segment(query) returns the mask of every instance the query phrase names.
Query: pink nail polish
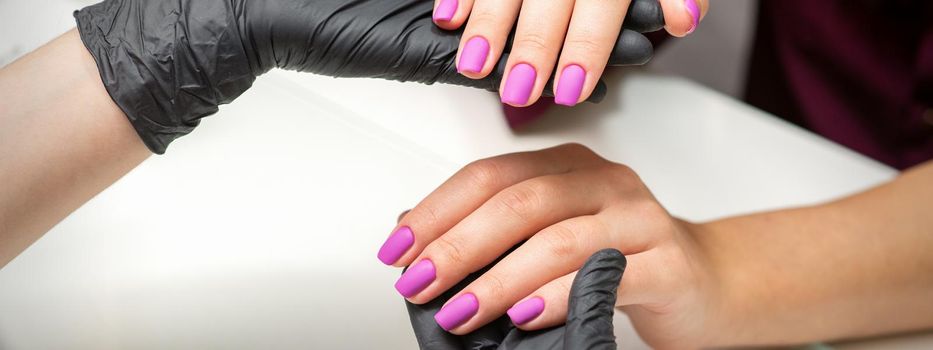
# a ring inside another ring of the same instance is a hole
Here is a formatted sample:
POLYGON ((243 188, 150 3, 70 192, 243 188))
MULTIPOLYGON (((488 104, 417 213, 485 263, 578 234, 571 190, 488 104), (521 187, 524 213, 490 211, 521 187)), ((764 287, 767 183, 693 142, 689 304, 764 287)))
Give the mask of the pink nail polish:
POLYGON ((440 311, 435 314, 435 320, 443 329, 448 331, 461 325, 471 318, 477 313, 479 305, 477 298, 471 292, 458 297, 443 307, 440 311))
POLYGON ((438 6, 435 10, 433 17, 433 21, 448 21, 452 20, 456 12, 458 5, 458 0, 442 0, 438 6))
POLYGON ((520 63, 512 67, 508 75, 504 88, 502 92, 501 101, 508 104, 518 106, 525 105, 528 101, 535 83, 536 75, 535 68, 528 64, 524 63, 520 63))
POLYGON ((429 260, 425 259, 410 267, 397 281, 395 285, 396 290, 403 296, 407 298, 415 295, 420 292, 433 282, 436 277, 436 271, 433 263, 429 260))
POLYGON ((487 40, 479 35, 469 39, 462 49, 458 66, 458 72, 464 72, 477 73, 481 72, 486 62, 490 48, 487 40))
POLYGON ((519 325, 524 324, 536 318, 543 312, 545 305, 543 298, 539 297, 534 297, 521 302, 515 305, 507 311, 507 313, 514 324, 519 325))
POLYGON ((393 233, 389 237, 384 243, 377 254, 378 259, 388 266, 396 262, 413 245, 414 241, 413 233, 409 227, 404 226, 399 228, 393 233))
POLYGON ((687 32, 687 34, 694 32, 697 27, 699 23, 700 11, 696 0, 685 0, 685 6, 686 10, 691 17, 692 21, 692 24, 690 28, 687 32))
POLYGON ((567 106, 573 106, 578 103, 586 78, 586 73, 584 69, 578 65, 573 64, 566 67, 562 71, 555 95, 555 103, 567 106))

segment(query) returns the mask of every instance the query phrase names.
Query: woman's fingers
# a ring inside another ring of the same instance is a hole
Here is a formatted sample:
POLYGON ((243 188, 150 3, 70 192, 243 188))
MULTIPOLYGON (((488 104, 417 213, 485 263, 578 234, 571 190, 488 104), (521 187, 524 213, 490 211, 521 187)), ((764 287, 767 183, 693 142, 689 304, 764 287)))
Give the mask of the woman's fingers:
POLYGON ((508 41, 508 37, 519 14, 522 4, 522 0, 476 0, 469 20, 462 36, 457 61, 457 68, 460 73, 470 78, 479 79, 487 76, 496 66, 508 41))
POLYGON ((435 0, 433 15, 433 21, 440 27, 449 30, 453 30, 458 28, 466 21, 470 14, 474 0, 435 0))
POLYGON ((475 301, 476 307, 468 312, 459 311, 455 308, 445 313, 446 306, 439 312, 436 318, 441 327, 455 334, 465 334, 499 317, 517 302, 548 282, 579 269, 592 253, 604 247, 610 246, 610 236, 604 231, 606 226, 593 216, 580 216, 552 225, 534 236, 451 299, 447 305, 457 305, 458 299, 475 301))
POLYGON ((522 6, 508 63, 506 67, 506 74, 500 87, 500 96, 503 103, 518 107, 527 106, 537 101, 553 71, 570 19, 574 4, 574 0, 548 0, 544 1, 525 1, 522 6))
MULTIPOLYGON (((496 195, 446 233, 428 245, 409 271, 400 278, 396 286, 401 294, 416 304, 430 301, 470 274, 493 262, 515 245, 531 236, 536 235, 526 245, 541 239, 537 237, 562 228, 553 227, 537 233, 552 223, 575 217, 582 217, 597 213, 610 198, 612 191, 608 190, 600 171, 585 169, 566 174, 545 176, 530 179, 506 189, 496 195)), ((554 257, 541 254, 533 258, 546 257, 555 268, 572 263, 561 264, 562 257, 554 257)), ((525 258, 526 261, 507 263, 506 266, 529 266, 533 261, 525 258)), ((495 278, 495 267, 481 278, 495 278)), ((539 280, 529 279, 529 284, 540 283, 556 276, 539 280)), ((525 253, 516 254, 521 258, 532 256, 525 247, 525 253)), ((595 236, 599 227, 586 227, 595 236)), ((573 219, 563 225, 575 226, 573 219)), ((481 298, 484 292, 477 292, 481 298)), ((521 246, 516 252, 523 251, 521 246)), ((569 250, 573 247, 561 247, 569 250)))
POLYGON ((592 92, 604 70, 618 38, 630 1, 576 0, 570 25, 563 44, 563 48, 558 66, 554 89, 555 103, 567 106, 573 106, 587 99, 592 92))
POLYGON ((427 245, 446 232, 498 192, 521 181, 544 175, 564 173, 575 169, 593 165, 605 161, 586 147, 576 144, 568 144, 540 151, 509 154, 474 162, 462 169, 434 191, 403 217, 378 252, 378 257, 383 263, 400 267, 408 265, 418 256, 427 245))
POLYGON ((695 31, 700 22, 707 12, 709 8, 709 4, 708 0, 660 0, 664 15, 665 27, 669 34, 678 37, 683 37, 695 31))
MULTIPOLYGON (((670 239, 669 226, 656 222, 667 222, 667 213, 644 189, 638 177, 627 167, 616 164, 574 171, 581 174, 578 178, 572 174, 556 177, 571 192, 580 192, 579 182, 599 184, 583 192, 585 197, 593 196, 589 191, 605 191, 593 200, 601 206, 598 214, 574 216, 543 229, 497 263, 487 272, 466 287, 452 299, 450 312, 438 312, 437 320, 443 328, 457 334, 465 334, 500 316, 519 301, 548 283, 579 269, 591 254, 605 248, 613 248, 633 257, 633 262, 660 254, 674 255, 670 251, 658 248, 670 239), (592 178, 581 175, 591 174, 592 178)), ((642 303, 650 301, 657 286, 672 287, 671 280, 659 277, 655 270, 644 273, 636 270, 633 275, 636 287, 625 296, 627 302, 642 303), (653 288, 645 288, 639 284, 651 284, 653 288)), ((464 254, 493 254, 493 251, 477 253, 481 248, 471 247, 464 254)), ((564 203, 568 206, 575 205, 579 199, 570 194, 564 203)), ((533 301, 528 305, 520 305, 531 313, 540 306, 533 301)), ((555 322, 554 318, 544 318, 537 323, 544 326, 555 322)), ((460 250, 471 245, 461 242, 453 250, 460 250)), ((442 289, 444 285, 431 284, 426 288, 442 289)), ((477 268, 466 262, 466 268, 471 271, 477 268)), ((656 258, 655 265, 664 265, 662 259, 656 258)), ((494 237, 510 243, 508 238, 494 237)), ((477 215, 482 218, 488 215, 477 215)), ((667 274, 679 276, 683 274, 667 274)))

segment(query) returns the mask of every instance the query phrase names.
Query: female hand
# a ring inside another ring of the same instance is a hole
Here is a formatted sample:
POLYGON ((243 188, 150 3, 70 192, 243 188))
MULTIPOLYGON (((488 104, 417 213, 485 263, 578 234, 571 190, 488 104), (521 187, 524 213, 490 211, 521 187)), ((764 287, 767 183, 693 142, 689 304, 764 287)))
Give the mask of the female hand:
POLYGON ((629 314, 644 340, 656 347, 693 347, 707 343, 707 336, 724 325, 712 315, 721 315, 717 277, 705 262, 707 257, 692 229, 693 225, 672 218, 656 200, 634 172, 626 166, 606 161, 584 146, 570 144, 540 151, 510 154, 477 161, 458 172, 404 216, 379 253, 380 261, 396 266, 411 265, 397 282, 396 289, 412 303, 421 304, 436 298, 470 274, 504 256, 487 271, 451 298, 435 318, 441 327, 455 334, 466 334, 506 313, 519 328, 526 330, 541 329, 561 324, 566 320, 569 288, 576 272, 591 254, 605 248, 616 248, 628 257, 628 267, 619 287, 617 305, 629 314))
MULTIPOLYGON (((457 67, 461 74, 474 79, 482 78, 493 72, 515 24, 514 40, 505 70, 506 78, 502 80, 499 90, 502 102, 515 106, 527 106, 539 99, 552 73, 556 69, 553 91, 556 103, 571 106, 587 99, 594 89, 607 64, 632 0, 608 1, 588 0, 584 1, 566 0, 529 1, 515 0, 435 0, 434 21, 439 27, 450 30, 459 28, 466 22, 457 59, 457 67)), ((675 36, 684 36, 692 32, 708 9, 708 0, 660 0, 667 31, 675 36)))

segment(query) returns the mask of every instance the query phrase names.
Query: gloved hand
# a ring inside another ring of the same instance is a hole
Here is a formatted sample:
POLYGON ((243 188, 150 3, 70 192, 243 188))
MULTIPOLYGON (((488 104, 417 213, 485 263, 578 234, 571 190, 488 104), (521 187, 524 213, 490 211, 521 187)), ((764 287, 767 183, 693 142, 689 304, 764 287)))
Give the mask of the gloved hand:
MULTIPOLYGON (((147 146, 157 154, 163 153, 171 141, 192 131, 201 118, 217 112, 218 105, 230 102, 250 87, 256 77, 276 67, 337 77, 370 77, 431 84, 437 82, 476 87, 492 91, 498 88, 507 55, 501 59, 498 71, 481 80, 472 80, 458 74, 454 63, 461 33, 445 31, 436 27, 431 18, 433 0, 106 0, 75 12, 81 38, 96 61, 105 86, 113 99, 126 114, 147 146)), ((651 57, 651 43, 638 32, 658 30, 663 26, 663 16, 657 0, 633 0, 622 34, 610 62, 614 64, 642 64, 651 57)), ((599 100, 606 94, 603 83, 591 100, 599 100)))
POLYGON ((613 311, 616 299, 616 292, 626 265, 626 259, 617 249, 604 249, 593 254, 578 272, 571 288, 567 321, 565 325, 545 330, 527 332, 514 327, 506 315, 467 335, 459 336, 444 331, 434 320, 434 315, 450 297, 485 271, 475 273, 440 297, 426 304, 418 305, 407 303, 408 310, 415 334, 421 348, 427 350, 481 349, 488 350, 571 350, 616 349, 612 321, 613 311))

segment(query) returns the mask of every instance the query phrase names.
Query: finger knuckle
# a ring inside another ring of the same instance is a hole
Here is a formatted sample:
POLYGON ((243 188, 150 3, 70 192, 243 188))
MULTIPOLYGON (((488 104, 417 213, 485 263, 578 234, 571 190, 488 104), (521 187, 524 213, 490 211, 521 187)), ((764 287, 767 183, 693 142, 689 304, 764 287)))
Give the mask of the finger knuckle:
POLYGON ((598 155, 598 154, 588 147, 582 144, 574 142, 567 143, 557 146, 555 149, 563 152, 569 157, 591 161, 602 160, 604 159, 598 155))
POLYGON ((565 143, 558 146, 555 148, 571 153, 583 155, 588 154, 593 154, 592 150, 580 143, 574 142, 565 143))
POLYGON ((502 192, 496 202, 500 212, 504 214, 515 218, 522 222, 529 222, 543 204, 545 193, 550 191, 547 184, 540 181, 528 181, 512 187, 502 192))
POLYGON ((489 28, 500 28, 506 23, 507 17, 488 9, 482 9, 478 8, 470 14, 467 31, 471 31, 477 29, 481 30, 489 28))
POLYGON ((626 165, 617 163, 610 163, 605 166, 604 170, 608 173, 609 178, 619 185, 623 186, 627 188, 638 184, 640 180, 637 174, 633 169, 626 165))
POLYGON ((505 298, 507 294, 507 285, 505 282, 504 278, 496 274, 487 274, 482 277, 485 293, 493 299, 491 300, 499 300, 505 298))
POLYGON ((559 223, 550 227, 544 241, 546 252, 551 256, 558 259, 567 258, 571 258, 577 255, 581 247, 581 232, 579 232, 579 226, 575 225, 572 226, 565 223, 559 223))
POLYGON ((431 244, 430 251, 427 255, 436 261, 441 260, 447 266, 464 266, 465 260, 465 256, 462 249, 463 245, 458 239, 451 237, 445 235, 437 239, 431 244))
POLYGON ((401 216, 401 220, 405 221, 409 226, 416 225, 419 227, 426 228, 437 227, 439 220, 439 215, 438 208, 433 205, 423 205, 405 213, 401 216))
POLYGON ((502 180, 503 170, 499 162, 492 159, 483 159, 468 164, 463 170, 464 174, 472 185, 480 189, 488 189, 497 188, 502 180))
POLYGON ((667 220, 658 220, 661 218, 666 218, 668 215, 666 209, 654 200, 640 200, 633 204, 631 211, 639 217, 646 218, 647 221, 660 223, 663 222, 667 223, 667 220))
POLYGON ((588 55, 592 55, 594 53, 605 52, 608 48, 612 48, 612 44, 607 46, 605 43, 600 43, 593 39, 597 36, 582 32, 580 36, 568 37, 563 47, 572 49, 574 52, 585 53, 588 55))
POLYGON ((516 37, 514 42, 513 49, 528 51, 534 54, 544 54, 555 49, 555 47, 547 37, 537 32, 528 32, 516 37))

